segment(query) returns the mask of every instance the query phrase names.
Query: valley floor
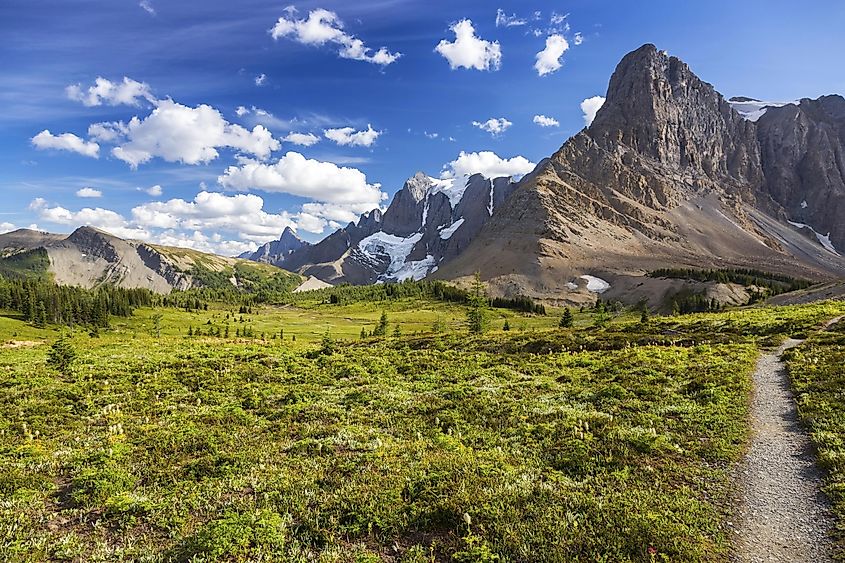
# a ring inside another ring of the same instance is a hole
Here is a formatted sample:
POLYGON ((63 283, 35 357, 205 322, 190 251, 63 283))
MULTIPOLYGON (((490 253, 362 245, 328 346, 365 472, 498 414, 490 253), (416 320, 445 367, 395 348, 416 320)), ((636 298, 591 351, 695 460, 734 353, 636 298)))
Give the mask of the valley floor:
POLYGON ((558 313, 544 317, 497 311, 491 332, 469 337, 461 324, 465 309, 444 303, 384 303, 392 325, 401 320, 400 335, 359 340, 360 328, 373 329, 382 306, 313 304, 241 314, 222 307, 196 313, 166 310, 156 338, 150 310, 140 310, 94 338, 78 330, 70 340, 79 357, 68 370, 47 367, 44 357, 59 331, 37 329, 9 316, 0 320, 0 560, 184 561, 727 561, 731 557, 732 473, 748 444, 752 376, 761 348, 777 346, 788 336, 811 338, 785 356, 797 393, 799 411, 820 451, 840 535, 843 525, 841 476, 845 402, 838 400, 842 347, 841 332, 812 335, 815 326, 845 312, 844 302, 655 318, 642 325, 638 316, 622 315, 603 328, 594 326, 592 313, 576 313, 575 329, 557 329, 558 313), (185 335, 224 326, 228 314, 230 338, 185 335), (234 337, 243 325, 256 337, 234 337), (433 334, 431 327, 439 318, 443 331, 433 334), (499 331, 505 319, 514 330, 499 331))

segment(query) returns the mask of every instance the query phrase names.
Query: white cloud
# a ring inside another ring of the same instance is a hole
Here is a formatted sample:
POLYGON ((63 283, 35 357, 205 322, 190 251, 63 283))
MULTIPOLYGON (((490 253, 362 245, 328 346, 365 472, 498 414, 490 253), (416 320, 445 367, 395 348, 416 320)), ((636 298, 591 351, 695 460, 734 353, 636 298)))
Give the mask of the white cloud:
POLYGON ((584 121, 586 126, 591 125, 597 113, 604 103, 606 98, 599 96, 594 96, 584 100, 580 103, 580 107, 583 114, 584 121))
POLYGON ((82 198, 98 198, 102 197, 102 191, 98 190, 88 187, 83 187, 75 192, 75 196, 82 198))
POLYGON ((310 199, 312 203, 305 203, 302 210, 323 219, 347 222, 355 219, 361 213, 377 208, 387 196, 380 190, 380 184, 369 184, 364 173, 354 168, 340 167, 333 163, 309 159, 297 152, 289 152, 275 163, 267 164, 243 158, 239 166, 230 166, 218 180, 224 187, 242 190, 256 189, 269 192, 280 192, 310 199))
POLYGON ((426 131, 424 131, 424 136, 430 139, 434 140, 439 138, 439 133, 435 132, 430 133, 426 131))
POLYGON ((158 197, 162 195, 163 194, 163 190, 161 186, 159 185, 154 185, 144 190, 147 194, 154 197, 158 197))
POLYGON ((122 81, 116 83, 102 77, 98 77, 93 85, 84 90, 80 84, 68 86, 65 92, 70 99, 81 102, 88 107, 107 105, 115 106, 119 105, 140 106, 143 99, 154 105, 156 100, 152 93, 149 85, 126 77, 122 81))
POLYGON ((472 22, 467 18, 454 24, 449 28, 455 33, 455 40, 450 42, 444 39, 440 41, 434 50, 446 58, 453 70, 461 67, 469 69, 486 70, 500 70, 502 54, 498 41, 492 42, 484 40, 476 36, 472 22))
POLYGON ((141 0, 139 4, 140 7, 149 14, 153 16, 157 15, 156 14, 156 11, 152 5, 151 4, 149 0, 141 0))
POLYGON ((100 122, 89 125, 88 134, 89 138, 100 142, 109 143, 113 143, 124 137, 127 132, 126 125, 122 122, 100 122))
POLYGON ((490 134, 495 137, 500 135, 514 124, 505 118, 491 118, 484 122, 472 121, 474 126, 490 134))
POLYGON ((522 26, 528 23, 526 19, 520 18, 513 14, 508 16, 501 8, 497 10, 496 23, 496 27, 505 27, 522 26))
POLYGON ((569 49, 569 45, 566 39, 562 35, 556 34, 547 37, 545 48, 536 55, 536 61, 534 67, 537 71, 539 76, 543 76, 555 72, 563 66, 560 60, 565 52, 569 49))
POLYGON ((9 232, 13 231, 17 229, 16 225, 9 222, 0 222, 0 234, 9 232))
POLYGON ((86 141, 71 133, 65 133, 58 135, 53 135, 50 131, 46 129, 36 135, 31 140, 32 144, 38 149, 45 150, 49 149, 71 151, 86 156, 94 158, 98 158, 99 154, 99 143, 86 141))
POLYGON ((375 52, 364 44, 363 41, 345 32, 343 23, 335 12, 323 9, 317 9, 310 11, 307 19, 296 19, 295 11, 287 10, 287 17, 281 16, 271 31, 273 39, 288 37, 304 45, 321 46, 327 43, 332 43, 338 47, 338 55, 343 58, 367 62, 383 66, 390 65, 401 57, 401 53, 393 53, 383 47, 375 52))
POLYGON ((133 226, 120 214, 111 210, 100 208, 83 208, 75 212, 60 206, 50 207, 44 198, 37 198, 29 204, 29 209, 37 213, 40 219, 55 224, 74 226, 91 226, 99 228, 119 237, 126 238, 147 238, 151 235, 146 229, 133 226))
POLYGON ((559 25, 565 22, 569 15, 570 14, 560 14, 553 12, 549 22, 553 25, 559 25))
POLYGON ((255 77, 254 81, 256 85, 260 87, 261 86, 265 85, 267 81, 267 77, 266 74, 262 73, 255 77))
POLYGON ((554 118, 543 115, 535 115, 533 118, 533 122, 538 125, 542 127, 555 127, 559 126, 559 122, 554 118))
POLYGON ((243 106, 238 106, 238 107, 235 112, 238 117, 242 117, 250 113, 250 110, 243 106))
POLYGON ((258 125, 250 131, 238 125, 229 124, 217 109, 207 105, 200 105, 194 108, 182 105, 168 99, 161 101, 151 114, 142 120, 134 116, 126 126, 126 137, 128 141, 113 149, 112 153, 115 157, 128 163, 134 168, 157 156, 169 162, 182 162, 186 164, 196 164, 209 162, 220 156, 217 149, 226 147, 252 154, 260 158, 267 158, 272 151, 280 149, 280 144, 265 127, 258 125))
POLYGON ((493 152, 487 151, 468 153, 461 151, 458 157, 444 166, 440 177, 447 178, 454 178, 465 177, 478 173, 488 178, 512 176, 518 178, 533 170, 536 164, 531 162, 523 156, 516 156, 509 159, 503 159, 493 152))
POLYGON ((282 140, 294 144, 309 147, 321 141, 320 137, 311 133, 303 133, 291 132, 282 140))
POLYGON ((341 146, 359 146, 370 147, 383 132, 374 130, 369 123, 366 130, 357 131, 352 127, 348 127, 332 129, 328 129, 324 131, 324 136, 341 146))
POLYGON ((576 32, 573 39, 574 46, 578 46, 582 44, 584 40, 583 34, 580 32, 576 32))
POLYGON ((191 201, 177 198, 166 201, 151 202, 132 208, 133 223, 157 229, 189 231, 209 231, 220 230, 238 233, 239 239, 262 243, 277 238, 286 226, 296 227, 291 215, 286 212, 279 214, 273 214, 265 212, 263 198, 253 194, 238 194, 230 196, 221 193, 202 191, 191 201))

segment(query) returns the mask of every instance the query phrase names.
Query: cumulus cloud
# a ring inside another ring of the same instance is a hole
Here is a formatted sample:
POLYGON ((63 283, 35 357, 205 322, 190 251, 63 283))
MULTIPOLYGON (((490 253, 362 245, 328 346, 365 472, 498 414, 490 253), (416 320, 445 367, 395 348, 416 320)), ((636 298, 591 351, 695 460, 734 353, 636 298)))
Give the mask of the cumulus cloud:
POLYGON ((243 106, 238 106, 235 112, 238 117, 242 117, 250 113, 249 109, 243 106))
POLYGON ((559 122, 554 118, 543 115, 535 115, 533 118, 533 123, 545 128, 548 127, 555 127, 559 126, 559 122))
POLYGON ((197 164, 210 162, 219 156, 218 149, 226 147, 254 155, 260 158, 267 158, 272 151, 280 149, 280 144, 264 126, 257 125, 250 131, 238 125, 231 124, 225 120, 219 111, 205 104, 194 107, 188 107, 168 99, 161 101, 151 114, 143 119, 134 116, 125 127, 126 142, 112 149, 112 154, 117 158, 126 162, 134 168, 156 157, 172 162, 181 162, 187 164, 197 164))
POLYGON ((102 191, 98 190, 88 187, 83 187, 75 192, 75 196, 82 198, 98 198, 102 197, 102 191))
POLYGON ((256 85, 260 87, 261 86, 265 85, 267 81, 267 77, 266 74, 262 73, 255 77, 254 81, 256 85))
POLYGON ((90 125, 88 129, 88 135, 90 139, 105 143, 113 143, 124 137, 127 132, 126 125, 122 122, 98 122, 90 125))
POLYGON ((449 63, 451 69, 464 68, 482 70, 499 70, 501 65, 501 48, 498 41, 492 42, 480 38, 475 35, 475 29, 470 19, 464 19, 449 27, 455 35, 455 41, 441 40, 434 50, 442 55, 449 63))
POLYGON ((99 144, 91 141, 86 141, 71 133, 65 133, 58 135, 53 135, 50 131, 46 129, 36 135, 31 140, 32 144, 38 149, 45 150, 63 150, 77 153, 86 156, 94 158, 98 158, 99 154, 99 144))
POLYGON ((599 110, 605 102, 605 98, 601 96, 595 96, 583 100, 580 104, 580 108, 583 114, 584 121, 586 126, 590 126, 599 110))
POLYGON ((163 194, 163 190, 161 186, 162 185, 154 185, 144 190, 147 194, 154 197, 158 197, 162 195, 163 194))
POLYGON ((0 222, 0 234, 1 234, 13 231, 17 229, 17 227, 15 224, 8 222, 0 222))
POLYGON ((354 168, 341 167, 333 163, 304 158, 301 153, 289 152, 275 163, 268 164, 248 159, 242 159, 239 166, 230 166, 217 181, 224 187, 241 190, 255 189, 270 192, 285 193, 313 200, 304 206, 302 210, 322 219, 347 222, 356 219, 359 214, 377 208, 387 196, 381 190, 379 184, 370 184, 363 172, 354 168))
POLYGON ((338 55, 343 58, 367 62, 384 67, 393 63, 401 57, 401 53, 395 52, 390 52, 387 48, 383 47, 374 52, 372 48, 367 47, 363 41, 348 33, 344 29, 344 25, 335 12, 323 9, 316 9, 309 12, 308 18, 296 19, 294 10, 286 10, 287 16, 280 17, 271 31, 271 36, 277 40, 286 36, 304 45, 321 46, 329 43, 338 47, 338 55))
POLYGON ((536 55, 536 61, 534 67, 540 76, 544 76, 558 70, 563 66, 560 60, 569 47, 568 41, 561 35, 555 34, 547 37, 545 48, 536 55))
POLYGON ((330 129, 324 130, 324 136, 341 146, 358 146, 371 147, 383 132, 373 129, 369 123, 366 130, 356 131, 353 127, 349 127, 330 129))
POLYGON ((496 27, 505 27, 522 26, 527 24, 528 22, 526 19, 517 17, 515 14, 507 15, 501 8, 497 10, 496 22, 496 27))
POLYGON ((321 141, 320 137, 311 133, 303 133, 291 132, 282 140, 294 144, 309 147, 321 141))
POLYGON ((238 194, 230 196, 216 192, 200 191, 191 202, 180 198, 147 203, 132 208, 133 223, 151 228, 179 231, 213 231, 220 230, 238 233, 240 239, 263 243, 278 237, 285 227, 296 227, 292 217, 286 212, 279 214, 267 213, 264 209, 264 199, 254 194, 238 194))
POLYGON ((474 121, 473 120, 472 125, 490 134, 495 137, 500 135, 514 124, 505 118, 491 118, 484 122, 474 121))
POLYGON ((583 34, 580 32, 576 32, 573 39, 574 46, 578 46, 582 44, 584 40, 583 34))
POLYGON ((461 151, 458 157, 444 166, 441 178, 457 178, 470 176, 474 174, 479 173, 488 178, 493 178, 507 176, 518 178, 532 171, 536 165, 522 156, 516 156, 509 159, 503 159, 493 152, 487 151, 468 153, 461 151))
POLYGON ((50 223, 72 226, 91 226, 99 228, 112 234, 124 238, 149 238, 150 232, 141 227, 133 226, 120 214, 112 210, 101 208, 83 208, 75 212, 60 206, 49 206, 46 200, 42 198, 36 198, 29 204, 29 209, 38 214, 39 218, 50 223))
POLYGON ((140 106, 143 99, 152 104, 156 104, 156 99, 152 93, 149 85, 126 77, 120 82, 114 82, 98 76, 93 85, 84 90, 80 83, 66 87, 66 93, 69 98, 79 102, 88 107, 107 105, 115 106, 119 105, 140 106))

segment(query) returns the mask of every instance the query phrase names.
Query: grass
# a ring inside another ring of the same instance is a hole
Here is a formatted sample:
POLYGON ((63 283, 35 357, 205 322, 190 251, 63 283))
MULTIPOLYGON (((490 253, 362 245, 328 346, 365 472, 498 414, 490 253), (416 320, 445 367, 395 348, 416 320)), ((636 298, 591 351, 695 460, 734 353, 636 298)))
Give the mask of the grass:
POLYGON ((845 322, 841 321, 828 331, 813 336, 800 347, 787 352, 788 368, 798 405, 799 415, 809 430, 812 441, 817 450, 819 463, 826 473, 824 490, 831 502, 836 523, 834 533, 837 548, 836 555, 837 560, 845 560, 845 402, 842 397, 845 386, 845 322))
POLYGON ((527 317, 508 311, 497 312, 496 326, 506 317, 517 330, 469 338, 460 326, 464 308, 435 302, 398 301, 387 304, 391 322, 402 322, 403 338, 357 340, 362 324, 373 327, 382 309, 309 303, 296 308, 266 308, 247 316, 257 332, 285 327, 286 341, 184 337, 187 326, 222 322, 229 310, 221 306, 198 314, 164 309, 162 338, 151 336, 151 310, 140 310, 97 338, 78 332, 71 338, 80 358, 65 374, 44 365, 48 345, 59 332, 34 329, 15 319, 0 316, 0 343, 27 339, 43 345, 2 349, 0 361, 0 560, 256 561, 728 561, 729 469, 744 449, 750 376, 760 345, 844 312, 844 303, 655 319, 643 327, 631 316, 619 316, 604 330, 591 329, 591 315, 577 313, 575 331, 552 329, 559 316, 527 317), (327 330, 341 340, 333 354, 322 354, 316 342, 327 330), (438 316, 450 327, 443 335, 427 332, 438 316))

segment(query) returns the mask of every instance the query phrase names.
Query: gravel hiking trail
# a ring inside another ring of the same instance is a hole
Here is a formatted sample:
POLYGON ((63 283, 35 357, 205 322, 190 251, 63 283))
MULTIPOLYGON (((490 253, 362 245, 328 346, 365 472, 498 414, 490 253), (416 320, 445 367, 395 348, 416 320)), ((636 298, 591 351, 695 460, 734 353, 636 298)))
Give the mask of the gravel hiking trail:
MULTIPOLYGON (((831 543, 828 535, 832 525, 827 499, 821 491, 822 475, 815 463, 814 452, 809 437, 799 422, 795 402, 781 356, 785 350, 800 345, 802 340, 788 339, 777 350, 762 355, 754 371, 751 410, 753 436, 745 457, 735 474, 741 487, 739 508, 731 525, 734 529, 735 560, 742 563, 775 562, 807 562, 822 563, 831 561, 831 543)), ((823 327, 828 327, 840 319, 835 319, 823 327)))

